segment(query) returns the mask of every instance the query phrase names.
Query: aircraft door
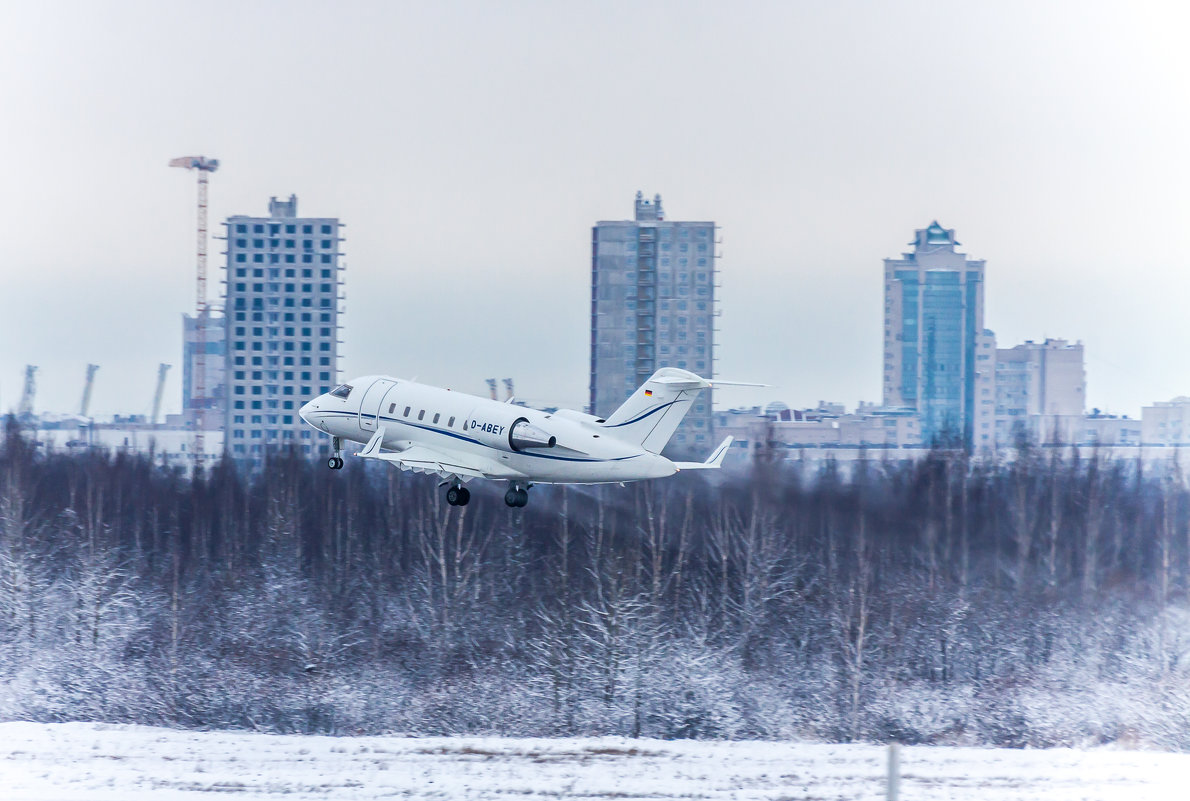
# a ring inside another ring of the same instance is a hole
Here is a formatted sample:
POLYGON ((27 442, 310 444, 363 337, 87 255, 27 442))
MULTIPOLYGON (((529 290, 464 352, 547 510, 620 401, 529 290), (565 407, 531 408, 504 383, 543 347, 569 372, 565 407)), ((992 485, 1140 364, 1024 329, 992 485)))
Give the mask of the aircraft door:
POLYGON ((375 431, 377 427, 377 421, 382 401, 389 389, 396 384, 392 380, 378 379, 370 385, 361 399, 358 415, 360 428, 366 431, 375 431))

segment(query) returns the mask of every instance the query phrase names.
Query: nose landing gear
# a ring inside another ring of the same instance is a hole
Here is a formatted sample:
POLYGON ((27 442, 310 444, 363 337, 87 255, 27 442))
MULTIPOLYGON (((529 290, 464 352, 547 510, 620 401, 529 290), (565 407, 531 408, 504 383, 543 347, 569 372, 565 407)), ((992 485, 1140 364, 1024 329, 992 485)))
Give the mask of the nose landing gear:
POLYGON ((509 489, 506 493, 504 499, 507 506, 514 508, 518 508, 526 506, 528 501, 528 496, 527 489, 514 484, 509 489))
POLYGON ((332 470, 337 470, 342 469, 344 465, 344 461, 341 455, 341 439, 336 436, 332 438, 332 446, 333 454, 328 460, 328 467, 332 470))

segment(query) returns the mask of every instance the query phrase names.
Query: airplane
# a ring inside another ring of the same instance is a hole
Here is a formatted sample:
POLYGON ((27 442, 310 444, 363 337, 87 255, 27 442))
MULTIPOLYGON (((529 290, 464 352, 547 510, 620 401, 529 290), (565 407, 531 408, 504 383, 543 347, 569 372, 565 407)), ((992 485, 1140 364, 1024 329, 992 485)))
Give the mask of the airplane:
POLYGON ((616 483, 666 477, 683 470, 720 468, 733 439, 728 436, 704 462, 672 461, 660 454, 701 390, 717 385, 764 386, 706 379, 680 368, 660 368, 606 419, 573 410, 543 411, 485 398, 382 375, 359 376, 308 402, 298 412, 305 423, 332 437, 331 470, 343 468, 342 442, 349 441, 365 444, 356 457, 390 463, 402 469, 443 476, 447 502, 453 506, 467 506, 471 496, 464 483, 476 478, 509 481, 504 500, 508 507, 525 507, 529 488, 536 484, 583 484, 616 483))

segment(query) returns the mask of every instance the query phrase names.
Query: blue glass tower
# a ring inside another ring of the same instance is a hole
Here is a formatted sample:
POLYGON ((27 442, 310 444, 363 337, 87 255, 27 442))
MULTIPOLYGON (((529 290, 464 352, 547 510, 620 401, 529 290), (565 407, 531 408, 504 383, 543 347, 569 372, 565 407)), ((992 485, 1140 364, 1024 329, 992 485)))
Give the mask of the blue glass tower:
POLYGON ((976 413, 976 361, 977 337, 983 330, 983 301, 984 263, 957 252, 954 229, 944 229, 935 220, 928 228, 916 230, 913 253, 904 253, 900 259, 884 259, 885 300, 883 396, 886 407, 912 408, 921 415, 923 438, 927 444, 972 446, 976 413))

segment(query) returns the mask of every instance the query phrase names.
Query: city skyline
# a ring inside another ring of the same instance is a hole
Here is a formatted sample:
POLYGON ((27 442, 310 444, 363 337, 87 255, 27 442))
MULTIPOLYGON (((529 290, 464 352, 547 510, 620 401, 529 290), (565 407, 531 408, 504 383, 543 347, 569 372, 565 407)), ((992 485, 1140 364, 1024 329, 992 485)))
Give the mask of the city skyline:
POLYGON ((1190 247, 1180 186, 1190 164, 1185 148, 1190 116, 1174 102, 1190 62, 1173 35, 1187 13, 1173 4, 1014 6, 946 11, 913 2, 893 9, 844 4, 827 9, 761 4, 748 11, 588 6, 582 31, 544 5, 522 4, 500 13, 463 3, 430 9, 362 5, 347 15, 212 3, 203 17, 236 16, 214 59, 205 33, 181 10, 144 4, 94 8, 50 4, 7 11, 0 96, 12 112, 0 134, 11 155, 0 194, 9 262, 0 313, 0 412, 16 406, 25 363, 40 365, 37 410, 76 411, 86 363, 98 363, 92 414, 148 411, 158 362, 172 363, 164 411, 180 409, 180 313, 193 310, 193 182, 164 164, 179 153, 203 153, 224 163, 211 180, 211 219, 254 212, 262 197, 298 195, 311 213, 348 219, 351 247, 343 372, 404 374, 481 393, 487 376, 512 376, 525 399, 581 406, 587 396, 588 331, 589 229, 638 188, 660 193, 687 219, 713 219, 723 228, 720 375, 777 385, 718 399, 723 406, 880 399, 880 261, 931 219, 961 232, 966 249, 989 262, 985 324, 1003 345, 1058 336, 1087 346, 1087 406, 1125 414, 1190 391, 1180 345, 1190 333, 1178 302, 1190 286, 1180 260, 1190 247), (267 90, 236 77, 279 69, 267 90), (641 73, 657 77, 665 87, 627 91, 641 73), (434 348, 410 348, 430 330, 434 348), (910 38, 931 43, 918 51, 902 47, 910 38), (643 24, 619 24, 629 9, 643 24))

